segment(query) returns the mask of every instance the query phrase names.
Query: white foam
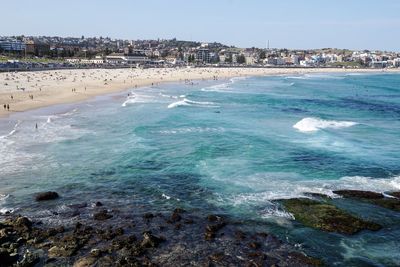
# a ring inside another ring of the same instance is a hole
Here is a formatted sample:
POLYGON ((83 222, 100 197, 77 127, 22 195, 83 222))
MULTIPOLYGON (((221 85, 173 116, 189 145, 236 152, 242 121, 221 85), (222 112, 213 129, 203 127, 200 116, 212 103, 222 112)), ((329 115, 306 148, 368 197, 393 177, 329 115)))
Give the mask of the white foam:
POLYGON ((157 133, 166 134, 177 134, 196 133, 213 132, 217 133, 220 132, 224 132, 224 129, 221 127, 186 127, 182 128, 178 128, 169 130, 162 130, 157 133))
POLYGON ((167 98, 175 99, 179 99, 181 97, 181 98, 186 96, 178 96, 168 95, 162 93, 158 93, 160 94, 160 96, 167 98))
POLYGON ((0 208, 0 215, 10 214, 14 212, 14 209, 10 208, 0 208))
POLYGON ((0 139, 5 139, 13 135, 17 132, 18 127, 21 123, 21 121, 17 121, 17 122, 14 126, 12 130, 6 135, 0 136, 0 139))
POLYGON ((2 201, 6 200, 9 196, 8 194, 0 194, 0 201, 2 201))
MULTIPOLYGON (((396 191, 400 190, 400 176, 395 176, 391 178, 376 178, 360 176, 348 176, 335 180, 306 180, 300 181, 282 180, 278 179, 274 181, 271 179, 260 180, 257 184, 252 183, 251 187, 258 189, 265 188, 262 192, 244 193, 228 197, 233 206, 251 203, 269 203, 273 200, 294 198, 299 197, 307 197, 309 193, 323 194, 335 198, 340 197, 332 192, 336 190, 347 189, 372 191, 382 193, 386 191, 396 191)), ((265 176, 270 178, 270 175, 265 176)))
MULTIPOLYGON (((159 97, 151 95, 136 94, 132 93, 127 98, 122 105, 122 107, 126 107, 128 104, 145 103, 156 103, 160 102, 159 97)), ((160 92, 160 95, 164 97, 173 98, 172 96, 164 95, 163 96, 160 92)))
POLYGON ((285 79, 301 79, 299 80, 309 79, 307 77, 303 76, 286 76, 285 79))
POLYGON ((184 98, 185 99, 169 104, 168 107, 169 109, 178 107, 183 106, 187 106, 204 107, 217 107, 214 102, 207 102, 195 101, 184 98))
POLYGON ((306 117, 308 118, 304 118, 298 122, 294 125, 293 124, 293 128, 295 128, 301 132, 315 132, 322 129, 326 129, 328 128, 333 129, 337 129, 350 127, 358 124, 358 123, 350 121, 342 121, 328 120, 318 119, 320 118, 306 117))
POLYGON ((234 77, 230 79, 229 82, 220 84, 213 85, 205 88, 202 88, 201 91, 212 92, 232 92, 228 90, 232 84, 236 83, 236 82, 248 79, 248 77, 234 77))
POLYGON ((171 197, 163 193, 162 196, 164 198, 168 200, 172 198, 171 197))
MULTIPOLYGON (((333 198, 340 198, 332 191, 347 189, 372 191, 382 193, 396 191, 400 191, 400 176, 395 176, 388 178, 378 178, 359 176, 346 176, 339 179, 324 180, 320 179, 310 179, 294 173, 276 172, 268 172, 249 175, 243 174, 236 174, 239 172, 234 172, 223 175, 218 171, 210 171, 210 164, 201 164, 204 172, 212 180, 205 183, 214 185, 219 188, 223 188, 223 191, 216 194, 217 198, 215 198, 216 204, 224 206, 230 206, 243 209, 251 209, 254 207, 264 207, 260 213, 263 218, 272 217, 291 218, 290 214, 285 213, 278 204, 272 201, 279 200, 303 197, 312 198, 312 193, 326 195, 333 198), (243 193, 237 193, 238 191, 243 193)), ((240 170, 240 162, 236 161, 232 164, 238 166, 234 169, 240 170)), ((228 168, 232 165, 228 164, 228 168)))
POLYGON ((223 91, 226 92, 229 87, 229 85, 232 83, 221 83, 223 84, 219 84, 211 86, 204 88, 201 89, 201 91, 210 92, 219 92, 223 91))
POLYGON ((180 100, 182 101, 179 101, 172 103, 167 106, 168 109, 169 107, 169 109, 178 107, 183 106, 189 106, 191 105, 184 100, 180 100))
POLYGON ((264 218, 278 217, 287 219, 292 220, 294 220, 295 219, 293 215, 293 214, 282 209, 277 205, 274 205, 272 202, 271 205, 265 208, 261 213, 261 217, 264 218))

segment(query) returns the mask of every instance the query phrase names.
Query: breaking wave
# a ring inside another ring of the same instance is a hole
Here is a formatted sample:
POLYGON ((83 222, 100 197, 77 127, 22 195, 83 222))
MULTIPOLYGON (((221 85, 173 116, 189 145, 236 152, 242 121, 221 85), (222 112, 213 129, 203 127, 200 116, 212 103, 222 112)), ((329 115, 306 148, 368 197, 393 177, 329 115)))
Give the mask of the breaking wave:
POLYGON ((186 98, 183 98, 185 99, 169 104, 168 107, 169 109, 183 106, 187 106, 202 107, 206 107, 215 108, 220 107, 213 102, 209 102, 193 101, 186 98))
POLYGON ((315 132, 322 129, 326 129, 328 128, 333 129, 337 129, 350 127, 358 124, 358 123, 350 121, 342 121, 328 120, 318 119, 320 118, 306 117, 308 118, 304 118, 295 124, 293 127, 301 132, 315 132))

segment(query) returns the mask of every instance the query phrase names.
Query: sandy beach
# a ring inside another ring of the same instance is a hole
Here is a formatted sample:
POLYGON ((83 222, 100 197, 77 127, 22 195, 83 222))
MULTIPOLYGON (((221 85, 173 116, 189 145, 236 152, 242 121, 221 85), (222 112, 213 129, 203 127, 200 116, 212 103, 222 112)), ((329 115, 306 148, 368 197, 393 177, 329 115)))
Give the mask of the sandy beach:
MULTIPOLYGON (((57 104, 77 102, 99 95, 121 91, 131 88, 155 85, 164 82, 184 82, 189 80, 222 79, 231 77, 248 76, 275 75, 336 72, 340 73, 349 72, 376 72, 382 70, 366 69, 355 70, 351 69, 321 69, 315 68, 311 69, 255 68, 194 68, 160 69, 138 69, 87 69, 65 70, 7 73, 0 73, 0 117, 4 117, 14 112, 19 112, 57 104)), ((399 72, 398 68, 391 70, 384 70, 387 72, 399 72)))

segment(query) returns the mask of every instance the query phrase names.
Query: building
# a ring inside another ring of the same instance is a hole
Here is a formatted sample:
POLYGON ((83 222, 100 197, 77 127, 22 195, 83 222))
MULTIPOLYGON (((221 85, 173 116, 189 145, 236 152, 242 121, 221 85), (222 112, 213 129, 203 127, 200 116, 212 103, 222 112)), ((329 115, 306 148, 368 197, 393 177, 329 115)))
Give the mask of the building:
POLYGON ((41 56, 48 55, 50 51, 50 45, 45 43, 37 42, 36 42, 32 40, 29 40, 25 42, 26 48, 26 54, 29 54, 41 57, 41 56))
POLYGON ((14 39, 8 38, 10 39, 0 39, 0 48, 5 51, 8 52, 18 52, 25 51, 26 47, 25 43, 21 41, 14 39))
POLYGON ((299 56, 295 55, 291 55, 291 60, 292 64, 297 65, 301 64, 300 63, 299 56))
POLYGON ((105 62, 105 61, 102 57, 98 56, 94 57, 96 58, 90 59, 82 59, 80 62, 83 64, 90 64, 95 65, 104 64, 105 62))
POLYGON ((106 62, 112 64, 142 64, 147 63, 150 61, 143 51, 139 50, 136 50, 129 54, 119 53, 113 53, 107 56, 106 57, 106 62))
POLYGON ((374 60, 370 62, 370 67, 373 68, 386 68, 388 64, 388 62, 386 61, 380 61, 374 60))
POLYGON ((257 61, 257 60, 254 56, 250 55, 246 55, 248 56, 245 56, 245 64, 248 65, 254 65, 257 61))
POLYGON ((202 48, 197 50, 196 57, 197 62, 204 63, 210 63, 211 60, 210 51, 211 50, 202 48))

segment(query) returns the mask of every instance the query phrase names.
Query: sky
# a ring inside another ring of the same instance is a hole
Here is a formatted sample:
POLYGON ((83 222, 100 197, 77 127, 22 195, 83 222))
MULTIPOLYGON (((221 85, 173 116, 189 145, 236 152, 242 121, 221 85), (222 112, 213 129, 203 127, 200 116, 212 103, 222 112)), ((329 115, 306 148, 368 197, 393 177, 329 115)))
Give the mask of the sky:
POLYGON ((204 42, 218 42, 239 47, 265 47, 268 39, 272 48, 306 49, 317 48, 338 48, 400 51, 400 0, 264 0, 148 0, 142 1, 130 0, 73 0, 65 1, 43 0, 20 0, 16 1, 0 0, 1 13, 0 20, 0 36, 19 35, 51 36, 92 37, 99 36, 132 40, 139 39, 165 39, 176 38, 180 40, 190 40, 204 42))

